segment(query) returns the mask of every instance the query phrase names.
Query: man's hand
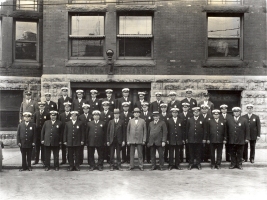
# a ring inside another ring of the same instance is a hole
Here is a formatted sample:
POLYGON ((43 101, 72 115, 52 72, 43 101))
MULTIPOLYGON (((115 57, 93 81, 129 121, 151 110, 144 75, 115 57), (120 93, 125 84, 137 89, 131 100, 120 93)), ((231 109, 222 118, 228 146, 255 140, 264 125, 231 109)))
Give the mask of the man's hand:
POLYGON ((41 141, 41 144, 44 144, 44 141, 41 141))
POLYGON ((257 141, 260 140, 260 136, 257 136, 257 141))
POLYGON ((122 145, 123 146, 125 146, 125 142, 123 140, 122 145))
POLYGON ((226 144, 226 141, 224 139, 223 144, 226 144))
POLYGON ((162 147, 165 147, 165 142, 162 142, 162 147))
POLYGON ((59 146, 60 145, 63 143, 59 142, 59 146))
POLYGON ((186 139, 186 143, 188 143, 188 139, 186 139))
POLYGON ((18 143, 18 146, 21 147, 21 143, 18 143))
POLYGON ((32 143, 32 146, 35 146, 35 143, 32 143))
POLYGON ((246 143, 250 142, 248 141, 250 140, 245 140, 246 143))
POLYGON ((143 142, 143 145, 145 145, 145 142, 143 142))
POLYGON ((206 142, 206 140, 203 140, 203 144, 207 143, 206 142))
POLYGON ((128 147, 130 144, 128 141, 127 143, 128 147))
POLYGON ((166 141, 167 144, 169 144, 169 141, 166 141))
POLYGON ((84 145, 84 143, 85 142, 81 141, 81 145, 84 145))
POLYGON ((67 142, 64 142, 64 145, 67 145, 67 142))
POLYGON ((20 119, 19 122, 20 123, 23 121, 20 119))
POLYGON ((210 144, 210 140, 207 140, 207 144, 210 144))
POLYGON ((185 141, 183 139, 182 143, 185 144, 185 141))
POLYGON ((110 146, 110 144, 111 143, 107 142, 107 146, 110 146))

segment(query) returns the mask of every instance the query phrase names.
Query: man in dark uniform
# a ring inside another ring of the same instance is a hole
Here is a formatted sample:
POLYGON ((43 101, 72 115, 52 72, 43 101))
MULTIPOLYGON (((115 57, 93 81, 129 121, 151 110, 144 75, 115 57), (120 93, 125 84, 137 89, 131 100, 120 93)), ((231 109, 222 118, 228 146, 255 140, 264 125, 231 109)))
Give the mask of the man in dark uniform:
MULTIPOLYGON (((122 110, 120 114, 120 118, 124 123, 124 132, 126 136, 126 142, 127 140, 127 127, 129 120, 133 118, 134 117, 132 113, 129 112, 129 104, 130 106, 129 102, 123 102, 122 105, 123 110, 122 110)), ((122 163, 126 162, 129 163, 130 161, 130 147, 128 144, 126 147, 126 145, 122 147, 122 163)))
POLYGON ((244 117, 243 119, 240 115, 241 113, 241 108, 239 107, 233 107, 232 109, 234 116, 234 117, 228 120, 227 121, 227 131, 228 131, 227 135, 229 138, 229 142, 231 149, 231 164, 229 168, 230 169, 234 169, 235 167, 242 170, 242 161, 244 146, 249 140, 250 134, 249 126, 247 121, 244 117))
POLYGON ((69 157, 69 161, 70 167, 69 165, 68 171, 80 171, 79 164, 80 166, 80 160, 79 162, 80 157, 79 155, 81 147, 81 145, 84 145, 85 138, 83 124, 82 122, 77 120, 78 111, 71 111, 71 120, 65 123, 64 134, 63 141, 66 146, 67 146, 68 150, 69 157))
POLYGON ((172 119, 171 117, 168 121, 167 128, 168 126, 168 133, 167 142, 169 145, 169 170, 172 170, 174 167, 179 170, 183 170, 182 169, 180 166, 181 159, 180 156, 181 155, 180 150, 184 148, 180 147, 183 146, 185 143, 185 134, 182 129, 182 125, 183 121, 182 119, 178 118, 178 114, 179 108, 173 108, 171 109, 172 115, 172 119), (173 161, 174 159, 174 151, 175 153, 175 165, 173 161))
POLYGON ((78 99, 74 99, 72 103, 72 111, 78 111, 78 115, 79 115, 83 114, 83 110, 82 106, 83 104, 87 104, 87 101, 84 99, 83 98, 84 91, 82 90, 76 90, 77 98, 78 99))
MULTIPOLYGON (((63 125, 63 129, 65 128, 65 124, 69 121, 71 120, 71 116, 70 112, 71 104, 70 102, 64 102, 64 105, 63 103, 65 110, 65 111, 59 115, 59 119, 62 123, 63 125)), ((62 154, 62 162, 59 164, 62 165, 66 163, 67 151, 66 147, 63 143, 61 146, 62 154)))
POLYGON ((20 148, 20 149, 22 156, 22 169, 21 167, 20 171, 25 171, 27 170, 32 171, 31 164, 31 159, 32 149, 35 144, 36 139, 35 124, 32 122, 30 122, 32 114, 29 112, 24 112, 23 115, 24 117, 23 122, 22 122, 18 125, 17 134, 17 143, 20 148))
POLYGON ((226 144, 226 136, 227 138, 226 132, 227 134, 226 128, 226 124, 223 120, 219 118, 220 110, 215 109, 215 110, 212 111, 213 117, 211 120, 207 121, 207 143, 210 144, 211 162, 211 169, 216 169, 214 168, 220 169, 220 168, 222 157, 223 144, 226 144), (217 153, 216 155, 217 161, 215 161, 215 152, 217 149, 217 153))
POLYGON ((38 102, 39 107, 39 111, 35 112, 33 116, 33 122, 35 123, 36 127, 36 140, 35 149, 34 154, 35 152, 34 158, 35 156, 35 161, 31 164, 34 165, 38 164, 39 160, 40 151, 41 149, 41 161, 44 166, 45 160, 45 151, 44 146, 45 145, 41 144, 41 133, 43 126, 45 122, 46 121, 50 119, 50 116, 48 112, 46 111, 45 110, 45 102, 38 102))
POLYGON ((150 106, 149 110, 152 114, 154 111, 158 111, 160 114, 161 112, 160 104, 164 103, 161 99, 162 94, 161 92, 157 92, 155 93, 156 99, 156 100, 151 103, 150 106))
POLYGON ((129 94, 130 89, 128 88, 124 88, 123 87, 122 92, 123 97, 116 99, 116 108, 120 110, 121 112, 123 109, 122 103, 123 104, 125 102, 127 102, 129 105, 129 112, 132 112, 133 106, 133 102, 130 101, 129 94))
POLYGON ((190 161, 189 160, 188 170, 192 169, 194 163, 194 159, 196 159, 196 164, 198 169, 200 170, 202 169, 201 164, 201 157, 202 145, 206 143, 205 135, 206 129, 206 123, 204 122, 204 118, 200 116, 200 108, 198 107, 191 108, 195 117, 190 118, 187 123, 186 134, 186 141, 189 145, 190 161))
MULTIPOLYGON (((224 104, 220 106, 221 112, 220 119, 221 119, 225 122, 231 118, 232 118, 232 116, 228 114, 227 115, 227 110, 228 106, 225 104, 224 104)), ((230 150, 229 141, 226 141, 225 148, 225 158, 227 162, 230 162, 230 150)), ((229 139, 228 137, 227 139, 229 139)))
POLYGON ((106 134, 104 131, 105 127, 105 123, 104 122, 99 120, 101 112, 97 110, 95 110, 92 112, 94 120, 88 123, 87 125, 86 136, 87 141, 86 142, 88 153, 88 157, 89 171, 94 171, 92 170, 96 169, 94 156, 95 150, 96 148, 98 155, 98 169, 99 171, 103 171, 104 151, 104 145, 106 142, 106 134))
POLYGON ((118 170, 122 171, 121 164, 121 160, 120 151, 122 146, 125 146, 126 140, 126 136, 124 130, 124 123, 123 121, 119 119, 120 113, 119 109, 114 109, 114 119, 109 121, 107 131, 107 146, 111 147, 110 148, 110 170, 113 171, 114 169, 114 160, 115 148, 116 150, 117 166, 118 170))
MULTIPOLYGON (((89 111, 90 105, 88 104, 83 104, 82 106, 83 110, 83 114, 81 115, 79 115, 78 120, 83 122, 84 132, 85 132, 87 127, 87 123, 93 120, 93 117, 90 113, 89 115, 89 111)), ((84 145, 86 144, 82 145, 81 144, 80 159, 80 165, 83 164, 84 156, 84 145)))
MULTIPOLYGON (((250 131, 250 162, 253 163, 254 163, 256 141, 260 139, 261 129, 261 123, 258 115, 253 114, 253 107, 255 107, 251 104, 247 104, 249 105, 246 105, 247 110, 247 114, 242 116, 243 117, 246 119, 247 119, 249 125, 250 131)), ((248 158, 248 143, 246 143, 244 147, 244 148, 243 158, 246 162, 248 158)))
MULTIPOLYGON (((182 109, 183 109, 182 113, 178 114, 178 119, 179 117, 182 121, 182 126, 181 126, 184 137, 186 134, 186 128, 187 122, 192 116, 193 118, 193 114, 190 112, 188 112, 188 111, 190 104, 185 102, 183 103, 182 104, 182 109)), ((186 162, 190 163, 189 162, 189 147, 187 142, 185 145, 185 150, 186 162)), ((184 145, 183 144, 180 150, 180 154, 181 162, 183 161, 183 149, 184 145)))
POLYGON ((183 103, 189 103, 190 105, 188 111, 189 112, 193 113, 192 108, 197 106, 197 101, 193 98, 192 97, 192 89, 188 88, 190 89, 186 89, 185 94, 186 92, 186 98, 181 101, 181 105, 183 103))
POLYGON ((98 93, 98 91, 94 89, 92 89, 91 91, 90 89, 91 97, 88 102, 89 106, 90 104, 90 109, 89 113, 92 114, 93 111, 96 110, 101 110, 101 101, 97 98, 96 97, 98 93))
MULTIPOLYGON (((108 101, 109 103, 109 111, 113 112, 115 107, 115 100, 112 96, 113 90, 111 89, 107 89, 105 90, 106 94, 106 98, 103 99, 103 101, 108 101)), ((103 111, 103 107, 102 106, 101 111, 103 111)))
POLYGON ((57 119, 57 111, 50 111, 50 116, 51 120, 48 120, 45 122, 41 132, 41 142, 44 146, 45 150, 45 167, 46 165, 45 171, 49 171, 50 169, 51 150, 52 152, 53 150, 54 163, 55 171, 59 171, 59 151, 63 136, 63 123, 58 120, 57 119))
MULTIPOLYGON (((21 104, 19 114, 19 120, 20 118, 19 122, 21 123, 24 117, 23 118, 23 113, 25 112, 29 112, 31 113, 31 117, 33 117, 33 115, 37 110, 38 112, 38 107, 37 103, 33 100, 31 98, 32 93, 29 91, 25 91, 24 94, 25 94, 25 98, 21 104)), ((32 122, 32 119, 31 120, 32 122)))
POLYGON ((134 108, 138 107, 142 112, 142 104, 146 101, 144 100, 145 94, 145 92, 138 92, 139 99, 136 103, 135 101, 134 108))
MULTIPOLYGON (((152 112, 151 114, 148 110, 149 106, 149 103, 147 102, 143 102, 142 105, 142 112, 141 110, 140 118, 144 119, 146 123, 147 128, 148 130, 149 123, 154 120, 153 119, 152 112)), ((145 159, 146 159, 149 164, 151 159, 150 154, 150 147, 147 146, 147 142, 146 143, 143 147, 143 163, 145 159)), ((147 141, 149 140, 145 140, 147 141)))
MULTIPOLYGON (((113 112, 109 111, 109 102, 107 101, 103 101, 102 104, 104 110, 101 112, 100 117, 100 121, 104 122, 105 126, 104 124, 104 131, 105 135, 107 133, 107 129, 109 121, 113 119, 114 115, 113 117, 113 112)), ((108 164, 110 161, 110 149, 105 143, 104 148, 104 160, 107 160, 108 164)))
POLYGON ((64 103, 67 102, 73 103, 72 102, 72 97, 71 99, 68 95, 68 87, 63 87, 61 88, 62 98, 61 96, 58 100, 58 111, 60 115, 61 113, 65 112, 65 107, 64 103))
MULTIPOLYGON (((172 117, 171 116, 167 111, 167 108, 168 104, 163 102, 163 103, 160 104, 160 120, 164 121, 167 125, 168 124, 168 120, 172 117)), ((167 143, 164 148, 164 160, 165 162, 169 162, 168 156, 169 150, 169 146, 167 143)))
POLYGON ((207 92, 203 92, 205 93, 202 93, 204 100, 199 102, 198 106, 204 105, 208 106, 208 109, 207 114, 211 115, 213 113, 211 113, 214 108, 214 104, 210 101, 209 100, 209 93, 207 92))
POLYGON ((180 101, 175 99, 177 95, 176 92, 172 92, 174 91, 170 92, 168 96, 172 99, 171 100, 168 104, 168 111, 169 115, 172 115, 171 109, 173 108, 177 108, 180 109, 181 107, 181 103, 180 101))
POLYGON ((45 106, 44 110, 48 113, 51 113, 49 112, 53 110, 57 111, 57 104, 55 102, 51 101, 51 93, 47 92, 49 93, 45 93, 45 100, 46 98, 45 102, 45 106))
POLYGON ((156 168, 156 150, 158 150, 159 158, 159 164, 160 164, 159 168, 162 172, 164 165, 164 155, 163 157, 164 147, 165 146, 167 139, 167 127, 165 122, 159 119, 159 113, 158 111, 154 111, 153 114, 153 118, 154 120, 149 123, 148 131, 147 132, 148 136, 147 137, 148 141, 147 142, 147 146, 150 147, 151 157, 152 165, 151 170, 155 170, 156 168))

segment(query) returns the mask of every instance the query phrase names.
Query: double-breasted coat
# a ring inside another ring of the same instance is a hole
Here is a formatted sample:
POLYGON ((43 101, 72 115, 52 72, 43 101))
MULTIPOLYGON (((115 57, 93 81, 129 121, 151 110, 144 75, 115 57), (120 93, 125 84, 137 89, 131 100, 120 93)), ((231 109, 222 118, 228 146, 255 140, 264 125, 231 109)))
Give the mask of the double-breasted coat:
MULTIPOLYGON (((172 101, 168 103, 168 113, 171 113, 171 109, 174 108, 178 108, 179 110, 181 107, 181 102, 178 100, 174 100, 176 101, 172 101)), ((178 111, 180 112, 182 110, 178 111)))
MULTIPOLYGON (((111 99, 105 98, 101 101, 105 102, 103 101, 108 101, 109 103, 109 111, 113 112, 115 108, 115 104, 116 102, 114 98, 109 98, 111 99)), ((103 111, 104 110, 102 105, 101 111, 103 111)))
POLYGON ((181 128, 184 136, 184 139, 186 139, 186 126, 189 119, 193 117, 193 114, 191 112, 187 112, 185 116, 184 112, 183 112, 179 114, 178 117, 179 118, 182 120, 182 124, 181 128))
POLYGON ((106 133, 104 132, 105 128, 105 123, 102 121, 98 121, 98 123, 97 124, 94 120, 92 121, 87 123, 86 136, 86 145, 88 146, 95 147, 99 147, 104 146, 104 145, 106 142, 106 133))
POLYGON ((182 103, 189 103, 190 105, 189 109, 187 110, 192 113, 192 108, 197 106, 197 101, 194 99, 192 98, 191 97, 189 102, 188 98, 186 98, 181 101, 181 106, 180 110, 182 110, 182 103))
POLYGON ((23 113, 26 112, 30 112, 32 115, 39 110, 38 106, 36 102, 37 101, 31 100, 30 100, 29 104, 28 102, 27 104, 25 99, 21 104, 19 114, 19 119, 22 120, 23 120, 23 113))
POLYGON ((189 143, 202 143, 204 139, 205 141, 206 139, 206 125, 205 121, 203 117, 199 116, 197 120, 193 117, 189 119, 187 123, 186 134, 186 139, 188 142, 189 143))
POLYGON ((62 122, 61 122, 58 120, 55 121, 53 125, 51 120, 49 120, 44 123, 41 133, 41 141, 44 141, 44 146, 59 146, 62 142, 64 131, 62 122))
POLYGON ((63 142, 63 143, 67 142, 67 147, 80 146, 81 146, 81 142, 84 142, 85 140, 85 136, 84 132, 83 123, 80 121, 76 120, 76 121, 73 125, 73 122, 71 121, 65 123, 64 133, 63 142))
POLYGON ((227 125, 227 135, 229 144, 234 144, 243 145, 245 144, 245 140, 250 140, 250 131, 248 123, 246 119, 240 116, 237 122, 233 119, 235 118, 233 117, 226 121, 227 125))
POLYGON ((207 138, 205 138, 211 142, 209 143, 223 143, 223 141, 226 141, 227 133, 226 127, 226 123, 222 119, 218 119, 218 124, 215 119, 212 119, 207 122, 207 138))
POLYGON ((32 143, 36 143, 36 128, 34 123, 33 122, 29 122, 27 126, 26 126, 25 122, 23 122, 18 125, 17 134, 17 144, 21 143, 21 148, 33 148, 32 143))
POLYGON ((57 111, 57 104, 55 102, 51 101, 45 103, 45 107, 44 109, 48 114, 49 112, 55 110, 53 111, 57 111))
POLYGON ((143 144, 143 142, 146 142, 147 133, 147 129, 145 120, 140 118, 139 117, 136 125, 135 120, 135 118, 134 118, 130 120, 127 126, 127 143, 129 142, 131 144, 143 144))
POLYGON ((159 111, 157 112, 161 113, 160 104, 164 103, 161 99, 158 104, 158 101, 155 101, 150 104, 149 110, 152 114, 154 111, 159 111))
POLYGON ((182 126, 183 120, 177 117, 176 124, 173 118, 169 119, 167 125, 168 131, 168 135, 167 140, 169 141, 169 145, 182 145, 185 140, 186 135, 182 128, 182 126))
POLYGON ((83 99, 80 100, 80 103, 78 99, 74 99, 76 100, 73 100, 72 107, 72 111, 78 111, 79 115, 83 114, 84 113, 83 110, 82 106, 83 104, 87 104, 88 103, 87 100, 83 99))
POLYGON ((250 140, 257 140, 257 137, 260 137, 261 131, 261 123, 259 118, 260 117, 254 114, 252 114, 250 118, 249 118, 248 114, 241 116, 246 119, 248 123, 250 130, 250 140))
POLYGON ((64 100, 63 96, 59 98, 58 101, 58 110, 59 114, 63 113, 65 110, 64 102, 65 104, 65 102, 69 102, 72 103, 72 97, 71 99, 68 95, 64 100))
POLYGON ((91 115, 93 111, 96 110, 101 110, 101 101, 97 98, 93 101, 91 97, 88 101, 88 103, 90 106, 89 114, 90 113, 91 115))
POLYGON ((148 138, 147 145, 149 147, 154 145, 155 144, 157 146, 162 146, 162 142, 165 142, 166 144, 167 138, 167 127, 165 122, 161 120, 160 120, 155 124, 152 120, 149 124, 147 134, 148 135, 147 138, 148 138))
POLYGON ((124 131, 124 122, 120 119, 119 119, 117 124, 115 124, 115 119, 111 120, 110 120, 108 124, 107 131, 107 137, 106 141, 110 143, 110 146, 113 142, 114 136, 118 137, 117 138, 117 142, 120 144, 122 144, 123 140, 125 143, 126 139, 126 133, 124 131))
POLYGON ((41 131, 45 122, 46 121, 50 119, 50 116, 48 112, 44 111, 43 112, 41 115, 40 111, 38 111, 34 113, 33 117, 33 121, 36 125, 36 135, 37 139, 41 139, 41 131))
POLYGON ((116 106, 115 107, 119 109, 121 111, 123 111, 122 104, 122 103, 127 102, 129 103, 129 112, 132 112, 133 108, 133 103, 128 96, 127 101, 125 101, 127 100, 123 97, 120 98, 116 99, 116 106))

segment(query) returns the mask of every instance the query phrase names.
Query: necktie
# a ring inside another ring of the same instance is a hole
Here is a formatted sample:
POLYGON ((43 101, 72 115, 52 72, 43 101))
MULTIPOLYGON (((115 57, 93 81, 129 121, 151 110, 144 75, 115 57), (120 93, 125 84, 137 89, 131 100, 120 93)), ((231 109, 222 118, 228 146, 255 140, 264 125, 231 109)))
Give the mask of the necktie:
POLYGON ((25 126, 28 126, 28 122, 24 123, 27 125, 25 126))
POLYGON ((40 111, 41 116, 43 113, 43 111, 40 111))
POLYGON ((52 121, 52 126, 55 122, 56 121, 52 121))
POLYGON ((184 114, 185 118, 187 114, 185 111, 184 114))
POLYGON ((124 112, 124 113, 127 118, 127 112, 124 112))
POLYGON ((216 119, 216 123, 218 123, 218 119, 216 119))
POLYGON ((87 114, 85 114, 86 120, 87 118, 87 114))
POLYGON ((144 115, 145 116, 148 114, 145 112, 144 115))
POLYGON ((117 118, 115 121, 116 125, 118 122, 117 118))
POLYGON ((239 121, 238 120, 236 116, 235 118, 235 122, 239 121))

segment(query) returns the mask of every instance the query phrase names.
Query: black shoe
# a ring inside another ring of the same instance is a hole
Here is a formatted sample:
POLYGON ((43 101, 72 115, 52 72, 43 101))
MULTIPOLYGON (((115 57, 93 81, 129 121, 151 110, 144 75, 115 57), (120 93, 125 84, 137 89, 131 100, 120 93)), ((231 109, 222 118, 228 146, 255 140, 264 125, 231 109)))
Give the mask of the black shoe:
POLYGON ((118 167, 119 172, 120 171, 122 171, 124 170, 120 167, 118 167))
POLYGON ((32 171, 32 168, 30 167, 29 166, 28 171, 32 171))
POLYGON ((19 171, 27 171, 29 169, 19 169, 19 171))
POLYGON ((243 170, 243 167, 241 166, 237 166, 238 169, 243 170))
POLYGON ((242 159, 242 162, 247 162, 247 159, 242 159))
POLYGON ((121 162, 122 164, 126 162, 127 161, 123 160, 121 162))
POLYGON ((143 167, 139 167, 140 171, 144 171, 144 168, 143 167))
POLYGON ((75 171, 80 171, 80 168, 79 167, 75 167, 75 171))
POLYGON ((216 165, 217 170, 218 169, 221 169, 221 166, 220 165, 216 165))
POLYGON ((57 167, 55 167, 55 171, 59 171, 59 168, 57 167))
POLYGON ((156 170, 156 167, 153 167, 149 170, 151 171, 156 170))
POLYGON ((31 164, 33 165, 37 165, 38 163, 39 162, 35 161, 31 164))
POLYGON ((188 166, 188 170, 191 170, 192 169, 192 165, 191 164, 188 166))
POLYGON ((149 161, 148 159, 147 163, 151 163, 150 159, 149 161))
POLYGON ((49 168, 47 167, 46 166, 45 171, 49 171, 49 168))
POLYGON ((159 167, 160 172, 161 171, 164 171, 164 168, 163 167, 159 167))
POLYGON ((172 170, 174 167, 173 166, 169 166, 168 169, 168 170, 172 170))
POLYGON ((126 161, 129 165, 130 161, 129 160, 126 161))
POLYGON ((94 167, 89 167, 89 171, 93 171, 94 169, 94 167))
POLYGON ((99 171, 103 171, 103 166, 99 166, 98 169, 99 171))
POLYGON ((179 165, 175 167, 177 170, 182 170, 182 169, 179 165))
POLYGON ((236 167, 232 165, 228 168, 230 169, 234 169, 236 167))
POLYGON ((66 164, 66 161, 63 161, 59 164, 61 165, 66 164))
POLYGON ((211 169, 215 169, 215 166, 213 165, 212 164, 211 169))
POLYGON ((254 159, 250 159, 250 162, 253 163, 254 163, 254 159))
POLYGON ((197 165, 198 170, 202 170, 202 168, 200 164, 197 165))
POLYGON ((66 170, 69 171, 74 171, 74 167, 70 167, 66 170))
POLYGON ((114 171, 114 167, 112 167, 114 166, 110 167, 110 171, 114 171))
POLYGON ((134 169, 130 167, 126 170, 129 171, 133 170, 134 169))

